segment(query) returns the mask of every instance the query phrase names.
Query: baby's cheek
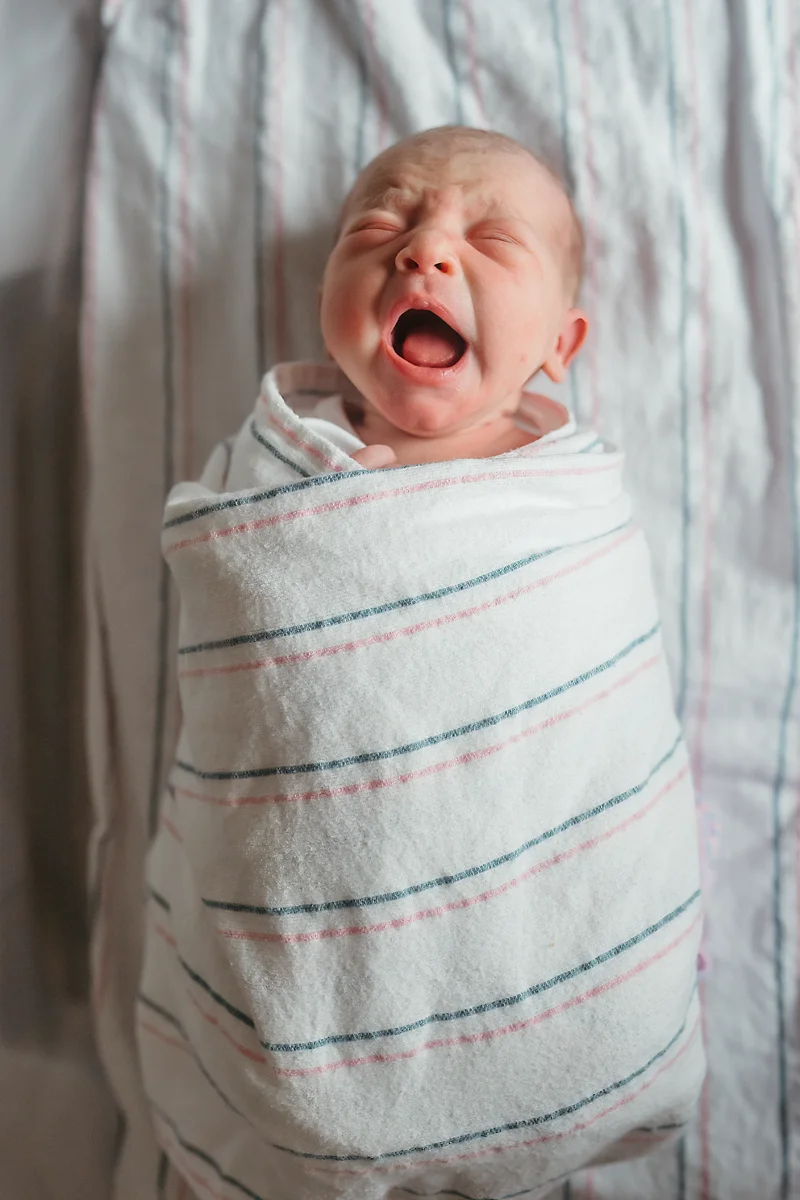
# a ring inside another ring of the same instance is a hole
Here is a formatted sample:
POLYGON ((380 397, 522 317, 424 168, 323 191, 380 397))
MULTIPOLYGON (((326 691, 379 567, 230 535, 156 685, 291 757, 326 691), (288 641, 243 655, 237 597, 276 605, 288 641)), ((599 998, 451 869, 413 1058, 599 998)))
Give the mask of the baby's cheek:
POLYGON ((323 334, 329 349, 334 350, 335 346, 346 352, 349 347, 358 347, 368 331, 367 309, 361 292, 356 283, 349 285, 343 280, 341 285, 330 291, 323 306, 322 318, 323 334))
POLYGON ((365 319, 364 309, 352 292, 345 292, 341 299, 336 315, 337 324, 341 337, 348 342, 356 344, 360 343, 366 331, 367 323, 365 319))

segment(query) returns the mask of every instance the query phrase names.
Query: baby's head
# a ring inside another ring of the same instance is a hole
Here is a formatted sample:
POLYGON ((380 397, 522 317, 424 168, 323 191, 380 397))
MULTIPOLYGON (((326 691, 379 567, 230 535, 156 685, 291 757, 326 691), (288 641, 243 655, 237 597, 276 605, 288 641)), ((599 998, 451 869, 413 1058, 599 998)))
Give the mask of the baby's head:
POLYGON ((328 352, 371 407, 397 428, 420 437, 437 437, 461 431, 517 407, 522 386, 540 369, 559 382, 586 335, 587 318, 575 305, 581 274, 583 239, 575 211, 560 181, 524 147, 500 134, 460 127, 442 127, 406 138, 377 157, 360 174, 344 203, 336 243, 326 266, 321 297, 322 332, 328 352))

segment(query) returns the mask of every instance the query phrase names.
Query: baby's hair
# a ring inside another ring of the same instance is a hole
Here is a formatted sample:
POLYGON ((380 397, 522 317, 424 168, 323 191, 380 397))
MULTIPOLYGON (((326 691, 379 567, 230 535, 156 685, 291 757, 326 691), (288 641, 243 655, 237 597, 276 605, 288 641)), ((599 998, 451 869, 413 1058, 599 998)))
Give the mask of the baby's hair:
POLYGON ((548 164, 520 142, 500 132, 468 126, 446 125, 423 130, 395 143, 369 163, 360 173, 345 199, 342 206, 337 227, 337 239, 341 230, 350 202, 359 190, 359 186, 370 174, 379 173, 374 189, 380 192, 381 160, 393 154, 399 146, 408 146, 422 153, 439 154, 446 148, 464 148, 491 153, 503 152, 526 155, 560 191, 567 203, 569 216, 564 238, 564 259, 566 280, 570 297, 574 301, 579 291, 583 274, 584 252, 584 238, 582 226, 569 191, 563 180, 548 164))

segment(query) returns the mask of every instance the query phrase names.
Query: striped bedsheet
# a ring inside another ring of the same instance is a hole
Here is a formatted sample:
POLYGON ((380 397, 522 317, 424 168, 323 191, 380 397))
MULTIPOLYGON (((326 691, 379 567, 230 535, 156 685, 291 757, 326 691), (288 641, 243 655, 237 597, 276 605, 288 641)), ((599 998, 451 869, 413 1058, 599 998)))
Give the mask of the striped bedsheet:
POLYGON ((144 1081, 163 1144, 182 1173, 191 1173, 199 1149, 216 1170, 260 1198, 382 1200, 400 1187, 474 1195, 545 1194, 556 1180, 589 1163, 640 1155, 692 1118, 705 1070, 696 977, 701 915, 695 808, 687 754, 674 713, 644 541, 621 485, 622 455, 591 431, 573 427, 499 458, 365 471, 284 401, 337 382, 333 369, 293 363, 268 374, 257 407, 233 443, 215 451, 200 484, 179 484, 166 502, 163 548, 180 597, 178 675, 183 723, 149 871, 148 937, 137 1013, 144 1081))
MULTIPOLYGON (((157 824, 177 727, 177 610, 159 545, 164 499, 176 480, 197 477, 213 446, 245 420, 268 362, 319 357, 315 293, 332 234, 336 206, 362 164, 395 137, 432 124, 463 120, 508 131, 541 152, 572 184, 588 238, 583 301, 593 318, 591 336, 560 399, 626 453, 625 482, 651 547, 662 634, 700 809, 705 913, 700 984, 709 1070, 697 1118, 677 1143, 637 1161, 593 1170, 554 1187, 563 1200, 784 1200, 798 1190, 797 1047, 800 545, 798 453, 800 20, 794 0, 625 0, 610 6, 579 0, 236 0, 107 0, 107 48, 94 115, 94 148, 87 190, 83 352, 89 468, 87 606, 90 766, 96 817, 92 866, 94 1003, 101 1054, 122 1111, 115 1193, 118 1200, 182 1200, 187 1192, 238 1200, 244 1195, 196 1150, 190 1175, 179 1176, 155 1139, 134 1037, 144 924, 144 853, 157 824)), ((351 639, 347 625, 330 642, 351 639)))

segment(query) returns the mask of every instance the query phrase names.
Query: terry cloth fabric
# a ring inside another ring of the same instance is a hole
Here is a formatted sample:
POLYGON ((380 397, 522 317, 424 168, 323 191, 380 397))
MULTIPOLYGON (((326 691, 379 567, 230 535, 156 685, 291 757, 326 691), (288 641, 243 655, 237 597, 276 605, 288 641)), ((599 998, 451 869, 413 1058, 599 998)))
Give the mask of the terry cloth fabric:
POLYGON ((149 869, 150 897, 139 1028, 145 1083, 162 1143, 181 1171, 204 1155, 241 1194, 279 1200, 332 1197, 372 1200, 403 1194, 540 1195, 585 1163, 639 1155, 690 1118, 705 1074, 695 968, 701 925, 694 803, 685 749, 672 707, 645 544, 621 484, 622 455, 591 432, 573 429, 500 456, 366 472, 284 402, 337 388, 331 369, 297 364, 273 371, 234 443, 214 453, 202 481, 173 488, 166 507, 163 549, 180 595, 178 675, 184 723, 149 869))
MULTIPOLYGON (((558 398, 627 451, 625 482, 649 541, 665 649, 698 797, 706 874, 702 993, 710 1069, 697 1119, 678 1144, 571 1182, 573 1200, 788 1200, 800 1190, 800 1046, 798 1042, 800 717, 800 94, 800 8, 791 0, 620 2, 369 0, 105 0, 107 34, 87 183, 83 324, 87 480, 86 549, 88 760, 95 817, 90 864, 95 1036, 121 1115, 114 1200, 185 1200, 185 1183, 154 1141, 134 1040, 135 995, 142 965, 144 852, 159 821, 164 778, 174 755, 176 608, 158 542, 165 499, 175 481, 197 478, 213 447, 245 421, 268 362, 315 358, 323 352, 313 314, 340 203, 364 163, 400 136, 457 120, 510 133, 541 154, 570 183, 587 236, 586 272, 581 299, 593 326, 558 398)), ((197 1196, 242 1199, 205 1159, 184 1151, 197 1196)))

